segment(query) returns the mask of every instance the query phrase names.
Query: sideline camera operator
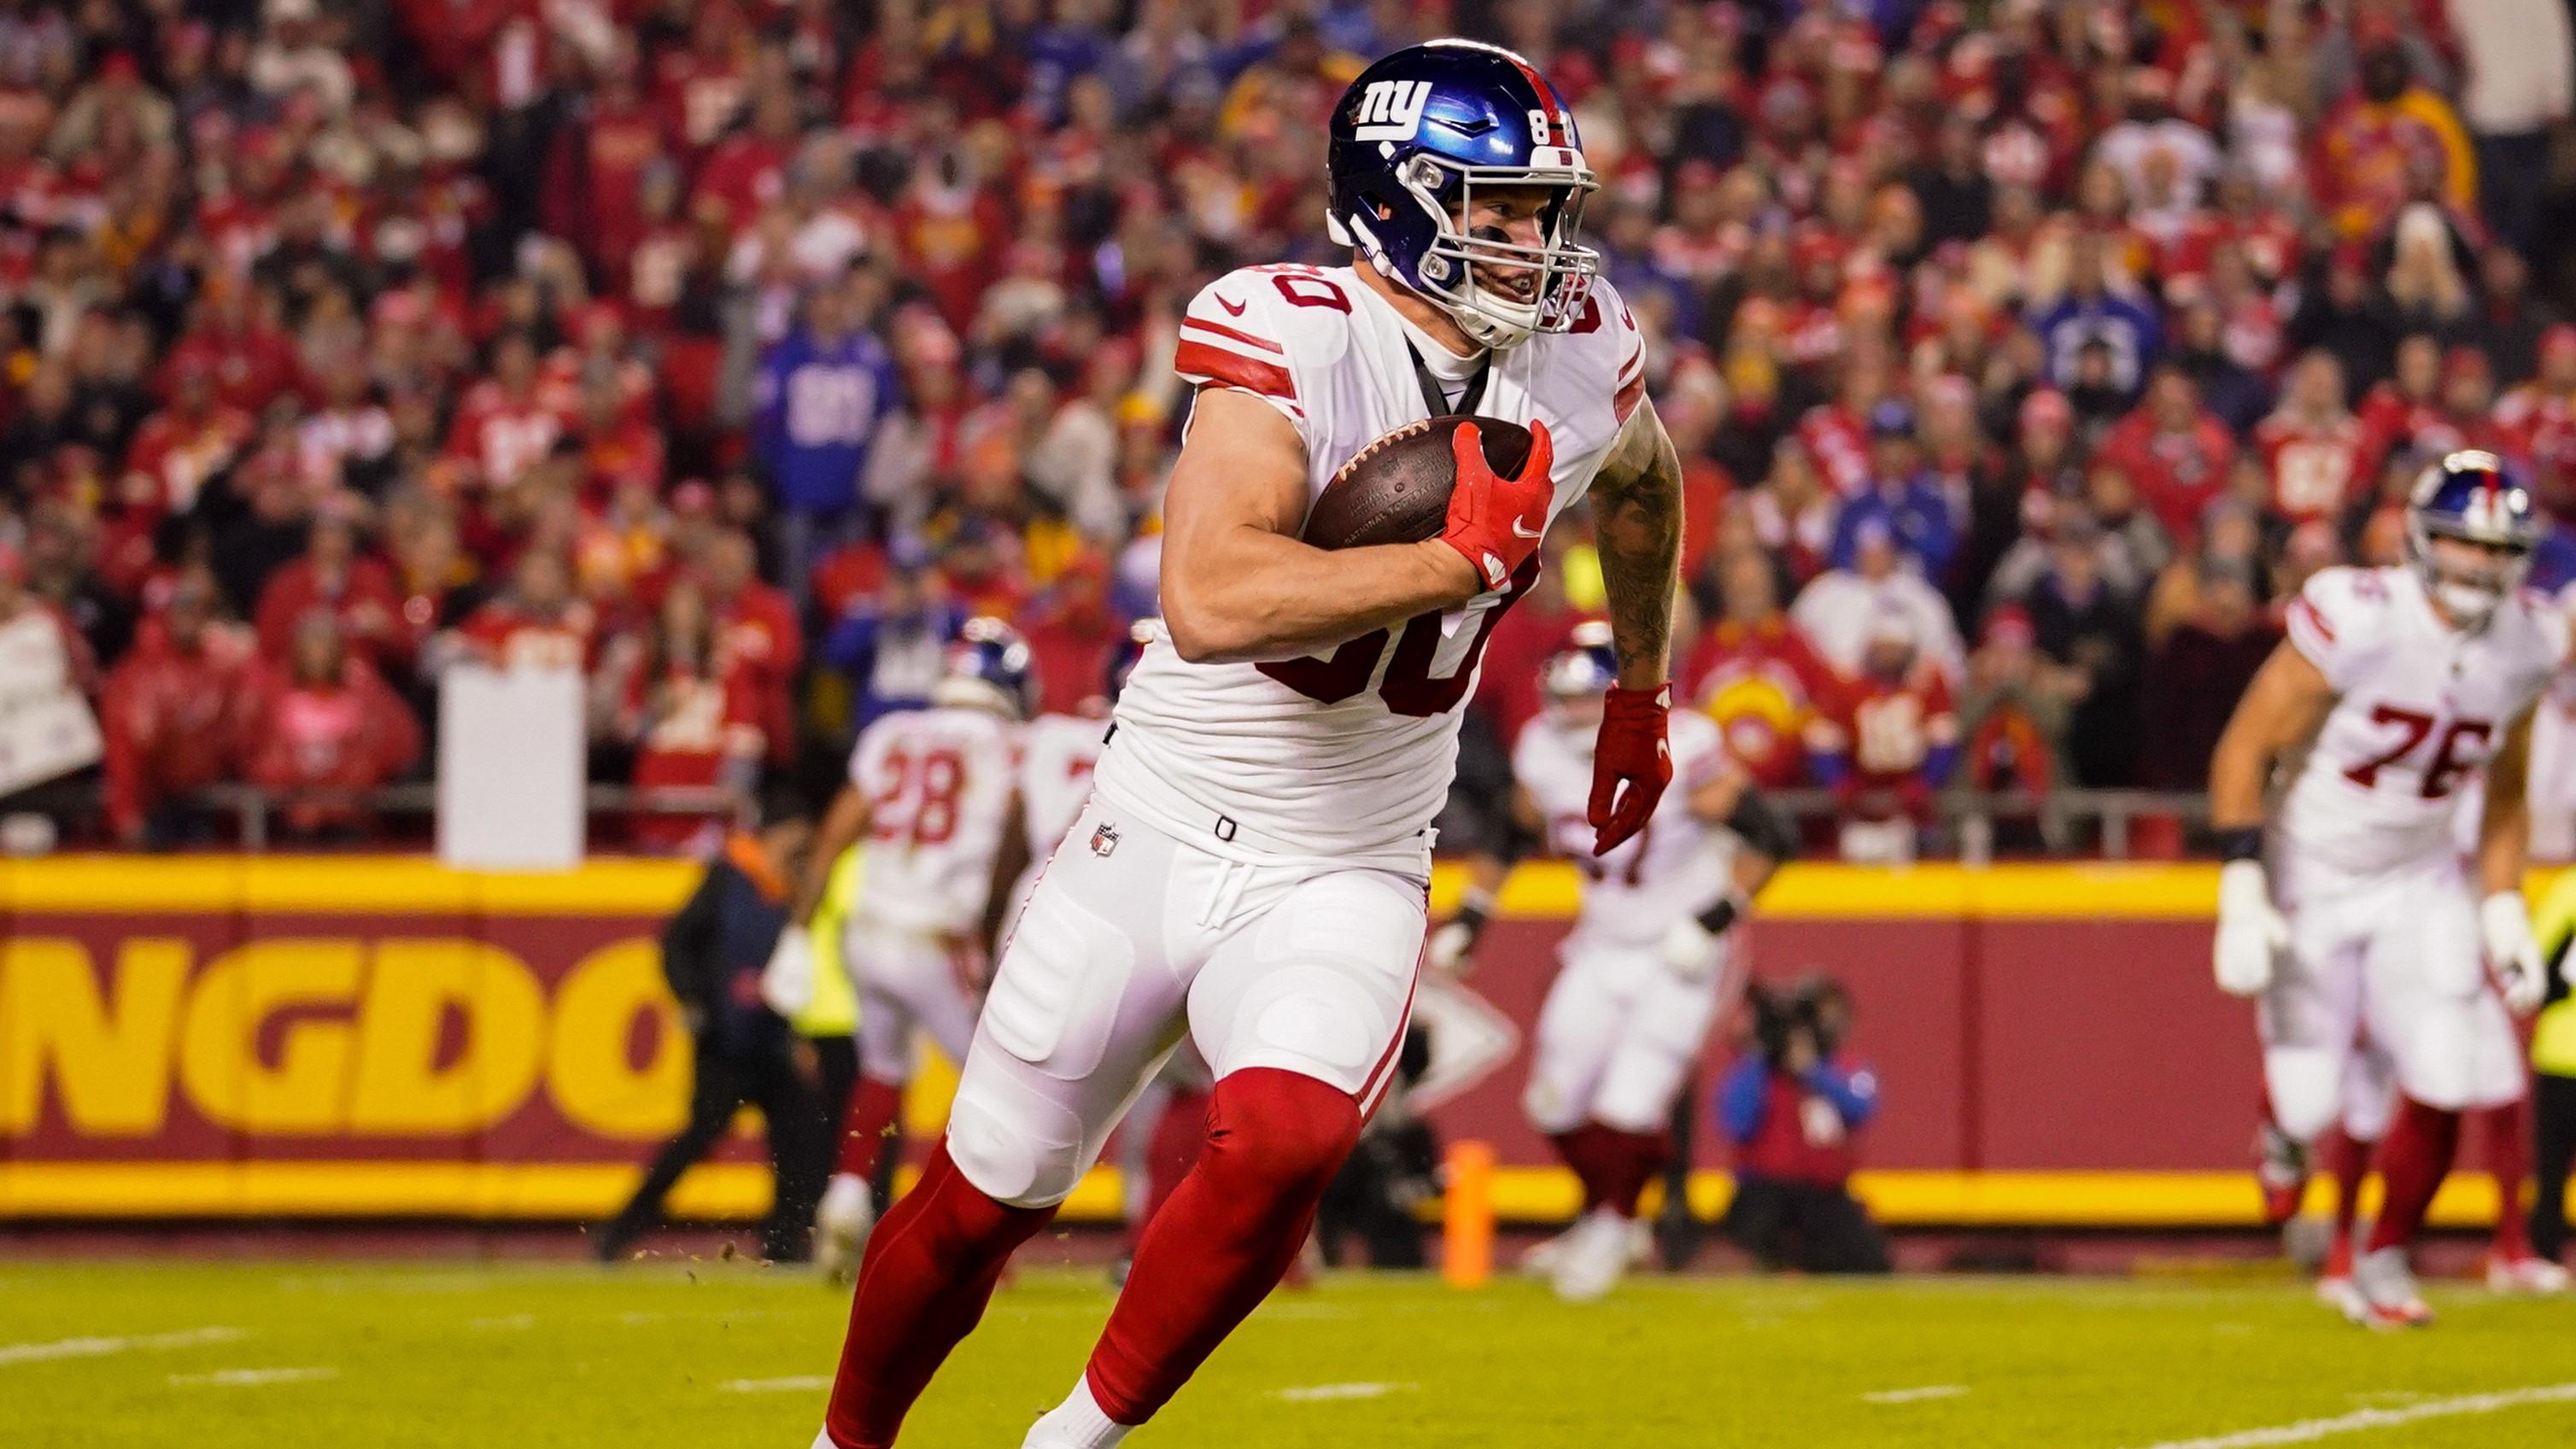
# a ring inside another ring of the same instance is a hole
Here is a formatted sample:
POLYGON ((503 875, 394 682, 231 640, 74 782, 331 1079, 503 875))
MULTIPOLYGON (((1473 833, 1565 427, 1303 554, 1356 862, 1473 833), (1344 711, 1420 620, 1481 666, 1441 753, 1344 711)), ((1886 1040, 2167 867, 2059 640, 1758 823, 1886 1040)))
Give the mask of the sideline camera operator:
POLYGON ((1785 993, 1749 985, 1756 1049, 1739 1059, 1720 1084, 1717 1105, 1720 1120, 1735 1149, 1735 1195, 1723 1229, 1766 1266, 1818 1273, 1885 1273, 1891 1266, 1886 1238, 1847 1188, 1854 1161, 1851 1135, 1870 1121, 1877 1104, 1875 1075, 1836 1059, 1850 1016, 1849 999, 1838 981, 1813 975, 1785 993))

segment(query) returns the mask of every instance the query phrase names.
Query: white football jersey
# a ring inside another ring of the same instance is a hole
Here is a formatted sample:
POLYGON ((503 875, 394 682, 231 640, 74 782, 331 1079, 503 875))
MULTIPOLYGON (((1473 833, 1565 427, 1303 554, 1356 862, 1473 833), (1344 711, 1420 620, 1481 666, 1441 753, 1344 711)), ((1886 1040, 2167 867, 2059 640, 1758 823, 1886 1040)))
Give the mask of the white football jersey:
MULTIPOLYGON (((1534 559, 1502 590, 1354 639, 1319 656, 1260 663, 1187 664, 1163 635, 1149 645, 1116 706, 1116 731, 1098 765, 1101 792, 1189 840, 1216 838, 1259 853, 1376 860, 1416 872, 1427 867, 1428 829, 1454 774, 1459 705, 1472 694, 1484 641, 1500 614, 1537 577, 1534 559)), ((1277 266, 1237 270, 1193 299, 1181 328, 1175 367, 1188 382, 1258 395, 1293 423, 1305 445, 1310 501, 1348 460, 1386 433, 1434 414, 1415 372, 1412 327, 1348 268, 1277 266)), ((1523 424, 1543 419, 1553 436, 1555 490, 1550 519, 1585 492, 1643 394, 1643 345, 1632 318, 1611 287, 1597 280, 1577 326, 1494 354, 1478 414, 1523 424)))
POLYGON ((1101 718, 1064 714, 1045 714, 1030 722, 1021 735, 1020 787, 1025 832, 1032 862, 1044 862, 1080 814, 1090 794, 1094 767, 1101 753, 1107 722, 1101 718))
POLYGON ((1524 726, 1513 751, 1513 774, 1546 819, 1548 845, 1586 872, 1587 880, 1574 935, 1617 945, 1654 944, 1675 921, 1708 909, 1724 894, 1731 877, 1733 835, 1700 820, 1690 809, 1689 795, 1724 771, 1726 758, 1722 733, 1713 720, 1699 711, 1675 711, 1668 727, 1675 776, 1642 830, 1600 858, 1593 857, 1596 834, 1587 814, 1593 781, 1596 728, 1590 722, 1574 725, 1545 710, 1524 726))
POLYGON ((853 750, 849 778, 870 800, 870 828, 862 847, 862 875, 853 917, 876 925, 922 932, 972 932, 981 926, 1016 784, 1015 726, 987 710, 936 706, 886 715, 864 729, 853 750))
POLYGON ((2329 568, 2312 577, 2288 609, 2288 640, 2324 674, 2338 696, 2307 756, 2299 763, 2276 819, 2276 838, 2299 862, 2369 876, 2451 855, 2453 823, 2464 788, 2483 781, 2486 765, 2513 722, 2531 707, 2569 654, 2569 622, 2543 596, 2525 590, 2506 600, 2484 628, 2468 633, 2443 623, 2413 568, 2329 568))

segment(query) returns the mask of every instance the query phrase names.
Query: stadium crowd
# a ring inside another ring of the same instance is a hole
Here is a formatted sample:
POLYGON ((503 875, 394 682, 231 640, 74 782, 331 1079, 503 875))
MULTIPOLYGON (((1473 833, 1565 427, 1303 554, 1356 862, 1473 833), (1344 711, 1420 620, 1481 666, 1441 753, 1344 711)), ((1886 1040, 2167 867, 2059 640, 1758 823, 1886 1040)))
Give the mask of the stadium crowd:
MULTIPOLYGON (((572 661, 588 675, 596 780, 746 786, 760 770, 828 772, 865 718, 922 698, 959 620, 995 611, 1031 634, 1051 709, 1075 709, 1154 590, 1157 493, 1189 404, 1169 366, 1186 301, 1237 264, 1343 260, 1323 237, 1323 115, 1366 57, 1442 32, 1511 44, 1565 88, 1601 184, 1586 230, 1647 336, 1650 387, 1689 469, 1688 632, 1676 676, 1761 781, 1834 787, 1850 822, 1909 831, 1942 785, 2196 787, 2229 706, 2279 633, 2277 607, 2318 567, 2401 556, 2398 499, 2428 457, 2493 448, 2526 473, 2556 521, 2535 582, 2576 578, 2576 327, 2561 323, 2571 49, 2563 0, 1880 0, 1846 4, 1164 0, 0 0, 0 622, 51 615, 107 735, 95 839, 182 845, 218 828, 187 800, 205 784, 368 786, 418 773, 439 670, 461 656, 572 661)), ((1476 790, 1534 699, 1536 666, 1601 599, 1579 518, 1550 541, 1547 581, 1496 629, 1462 780, 1476 790)), ((305 802, 280 823, 311 839, 375 827, 346 802, 305 802)), ((691 826, 638 824, 640 844, 681 845, 691 826)))

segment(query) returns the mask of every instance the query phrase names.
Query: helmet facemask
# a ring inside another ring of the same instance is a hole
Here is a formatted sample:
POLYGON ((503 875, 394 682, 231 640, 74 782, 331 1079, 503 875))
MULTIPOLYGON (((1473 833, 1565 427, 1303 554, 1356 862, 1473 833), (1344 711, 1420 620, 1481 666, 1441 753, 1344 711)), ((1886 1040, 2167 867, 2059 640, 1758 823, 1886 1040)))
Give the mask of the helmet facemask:
POLYGON ((2435 531, 2419 519, 2409 522, 2409 554, 2429 593, 2446 613, 2464 628, 2482 628, 2506 598, 2520 587, 2531 566, 2530 546, 2514 541, 2479 538, 2448 530, 2435 531), (2445 550, 2437 545, 2444 540, 2459 546, 2445 550))
POLYGON ((1373 232, 1365 215, 1333 216, 1330 228, 1336 240, 1360 247, 1381 272, 1442 307, 1473 342, 1492 348, 1509 348, 1536 334, 1569 331, 1581 314, 1602 260, 1597 252, 1576 243, 1585 198, 1598 186, 1594 176, 1571 148, 1552 148, 1545 166, 1509 167, 1467 165, 1432 154, 1415 154, 1395 175, 1404 197, 1375 196, 1381 206, 1417 205, 1430 220, 1434 235, 1408 277, 1373 232), (1492 227, 1471 228, 1478 188, 1544 186, 1557 195, 1538 215, 1539 244, 1516 243, 1493 235, 1492 227), (1526 300, 1477 279, 1481 268, 1534 278, 1526 300))

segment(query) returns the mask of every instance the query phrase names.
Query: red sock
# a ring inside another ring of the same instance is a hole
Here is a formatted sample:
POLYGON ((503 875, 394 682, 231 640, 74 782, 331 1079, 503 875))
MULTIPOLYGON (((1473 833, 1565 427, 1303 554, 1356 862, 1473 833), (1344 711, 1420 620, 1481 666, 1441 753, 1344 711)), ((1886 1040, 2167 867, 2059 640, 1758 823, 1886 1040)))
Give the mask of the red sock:
POLYGON ((2339 1129, 2332 1136, 2327 1148, 2327 1159, 2336 1187, 2333 1227, 2337 1241, 2348 1241, 2356 1220, 2361 1189, 2370 1168, 2375 1144, 2355 1139, 2339 1129))
POLYGON ((1589 1213, 1603 1201, 1606 1181, 1614 1172, 1609 1144, 1603 1139, 1608 1130, 1596 1123, 1587 1122, 1577 1128, 1552 1135, 1549 1140, 1570 1170, 1574 1172, 1582 1189, 1581 1213, 1589 1213))
POLYGON ((1147 1226, 1125 1286, 1089 1362, 1087 1376, 1094 1399, 1115 1423, 1140 1425, 1167 1401, 1225 1337, 1276 1285, 1304 1243, 1321 1195, 1357 1140, 1362 1119, 1353 1097, 1313 1078, 1273 1067, 1238 1071, 1218 1083, 1210 1097, 1203 1155, 1147 1226))
POLYGON ((2397 1116, 2381 1145, 2379 1156, 2385 1194, 2382 1208, 2366 1250, 2411 1246, 2420 1231, 2427 1211, 2456 1154, 2461 1114, 2430 1107, 2401 1095, 2397 1116))
POLYGON ((1055 1208, 1017 1208, 998 1203, 974 1188, 951 1164, 944 1137, 934 1148, 918 1185, 890 1209, 868 1242, 825 1420, 830 1441, 841 1449, 889 1449, 905 1415, 947 1355, 977 1323, 1011 1254, 1054 1217, 1055 1208))
POLYGON ((854 1085, 844 1117, 835 1170, 840 1174, 871 1178, 875 1175, 885 1136, 899 1134, 898 1121, 902 1103, 902 1087, 861 1074, 854 1085))
POLYGON ((1200 1157, 1207 1132, 1208 1094, 1192 1088, 1173 1088, 1151 1131, 1144 1156, 1146 1180, 1145 1200, 1140 1217, 1129 1229, 1126 1247, 1131 1258, 1140 1244, 1145 1230, 1200 1157))
POLYGON ((1632 1219, 1637 1216, 1638 1201, 1644 1189, 1662 1167, 1668 1155, 1668 1134, 1661 1132, 1630 1132, 1601 1126, 1606 1152, 1611 1168, 1603 1189, 1602 1202, 1621 1216, 1632 1219))
POLYGON ((2530 1173, 2531 1146, 2528 1131, 2528 1108, 2525 1100, 2519 1100, 2480 1112, 2486 1165, 2495 1182, 2500 1202, 2492 1249, 2495 1258, 2511 1263, 2533 1255, 2522 1199, 2523 1183, 2530 1173))

